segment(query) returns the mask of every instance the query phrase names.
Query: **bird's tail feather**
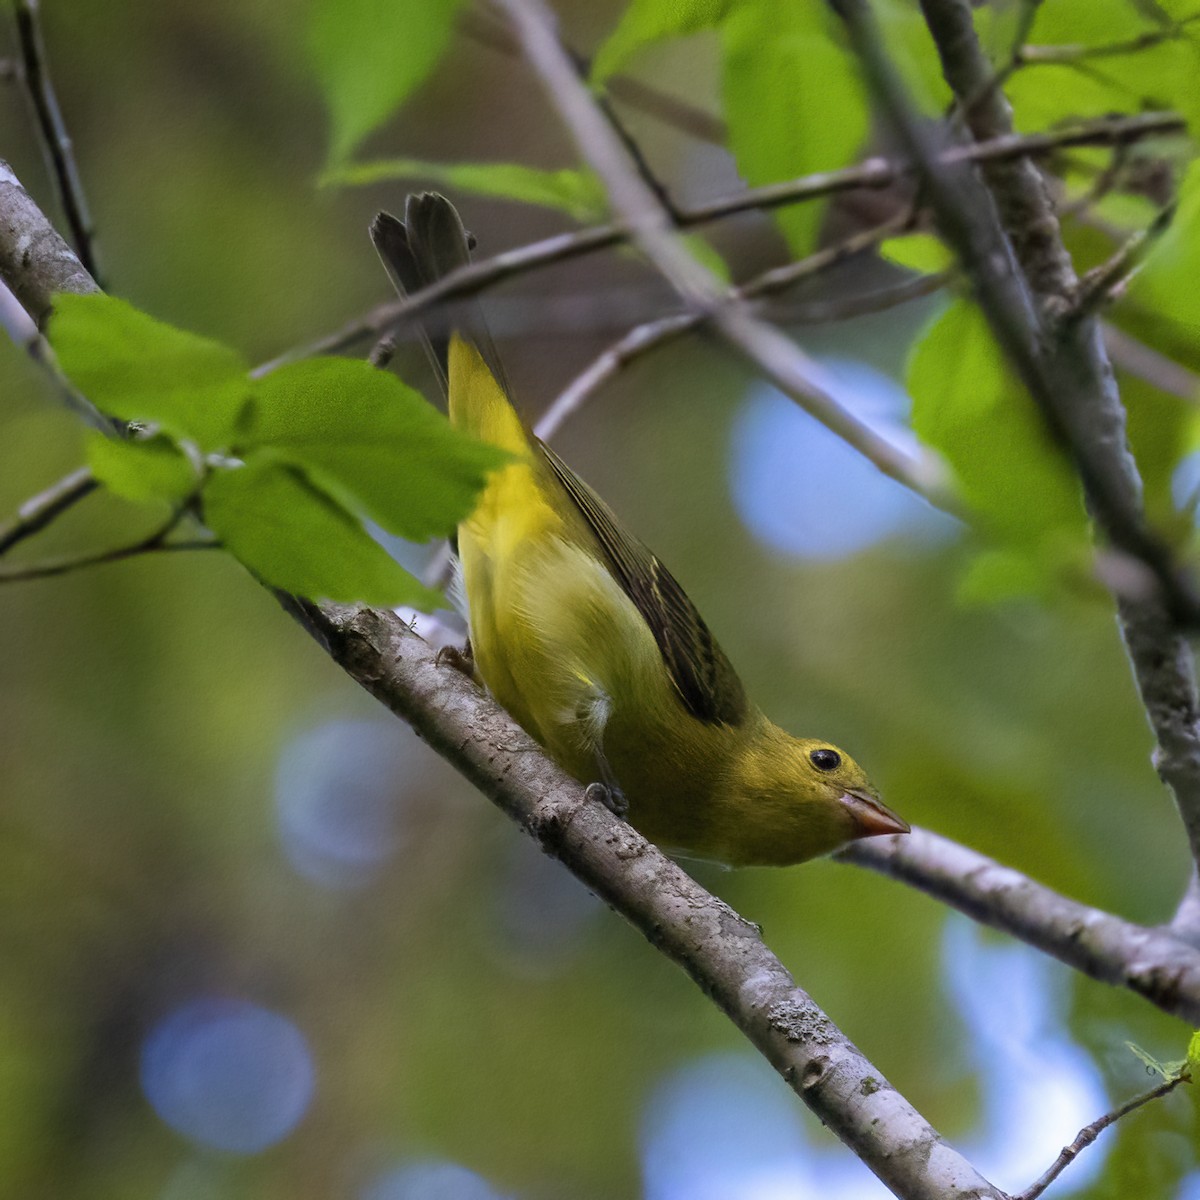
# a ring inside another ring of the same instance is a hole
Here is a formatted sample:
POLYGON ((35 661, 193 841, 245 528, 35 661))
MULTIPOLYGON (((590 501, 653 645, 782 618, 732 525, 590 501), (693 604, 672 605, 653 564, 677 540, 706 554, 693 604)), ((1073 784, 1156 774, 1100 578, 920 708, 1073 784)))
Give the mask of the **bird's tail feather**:
MULTIPOLYGON (((370 235, 390 279, 402 296, 416 293, 470 263, 473 238, 468 234, 454 205, 438 193, 410 194, 406 199, 403 221, 387 212, 379 212, 370 225, 370 235)), ((457 332, 475 347, 507 393, 500 362, 477 303, 459 300, 436 306, 421 319, 422 338, 444 395, 449 381, 448 357, 451 331, 457 332)))

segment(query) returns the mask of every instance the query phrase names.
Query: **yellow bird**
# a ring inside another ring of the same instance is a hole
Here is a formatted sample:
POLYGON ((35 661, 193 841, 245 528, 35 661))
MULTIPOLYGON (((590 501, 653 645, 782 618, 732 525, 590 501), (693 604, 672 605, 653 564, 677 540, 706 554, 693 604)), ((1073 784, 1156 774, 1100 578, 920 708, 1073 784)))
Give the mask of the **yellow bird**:
MULTIPOLYGON (((793 737, 772 723, 747 697, 740 679, 684 591, 655 555, 623 528, 605 502, 526 427, 511 403, 484 329, 432 339, 433 360, 448 394, 452 424, 511 452, 517 460, 493 474, 473 514, 458 528, 457 543, 469 612, 470 637, 477 674, 493 695, 560 765, 581 782, 603 784, 602 796, 648 838, 672 853, 735 865, 788 865, 821 855, 859 837, 907 832, 908 825, 882 804, 862 768, 845 752, 819 739, 793 737)), ((408 197, 404 222, 383 212, 372 222, 372 239, 400 292, 413 292, 469 261, 470 243, 454 206, 437 194, 408 197)))

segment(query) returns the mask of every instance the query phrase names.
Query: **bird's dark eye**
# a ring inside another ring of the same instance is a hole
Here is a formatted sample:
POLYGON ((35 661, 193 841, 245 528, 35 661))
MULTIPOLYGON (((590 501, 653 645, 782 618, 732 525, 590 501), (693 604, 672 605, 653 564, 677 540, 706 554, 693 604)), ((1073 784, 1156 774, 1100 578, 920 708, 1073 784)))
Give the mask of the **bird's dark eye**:
POLYGON ((827 748, 822 748, 810 752, 810 760, 819 770, 828 772, 834 770, 841 765, 841 756, 834 750, 827 748))

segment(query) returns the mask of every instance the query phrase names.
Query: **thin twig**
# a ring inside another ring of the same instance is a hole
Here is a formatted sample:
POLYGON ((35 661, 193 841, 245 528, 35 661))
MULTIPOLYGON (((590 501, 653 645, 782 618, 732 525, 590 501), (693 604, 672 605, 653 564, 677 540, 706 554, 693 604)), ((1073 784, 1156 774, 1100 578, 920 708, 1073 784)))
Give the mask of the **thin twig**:
POLYGON ((1111 1112, 1104 1115, 1081 1130, 1071 1144, 1065 1146, 1054 1163, 1033 1185, 1013 1197, 1012 1200, 1037 1200, 1071 1162, 1105 1130, 1123 1117, 1148 1103, 1165 1096, 1183 1083, 1191 1081, 1190 1075, 1186 1072, 1165 1081, 1128 1101, 1111 1112))
POLYGON ((859 451, 883 473, 923 494, 949 495, 949 485, 939 461, 916 457, 901 449, 839 403, 827 372, 778 329, 754 317, 742 302, 728 299, 720 281, 691 255, 676 234, 670 218, 628 158, 628 154, 547 21, 540 0, 498 0, 511 19, 528 58, 584 157, 608 191, 610 204, 634 242, 691 308, 704 314, 712 329, 789 397, 859 451))
POLYGON ((204 550, 222 547, 217 539, 191 539, 173 542, 165 540, 177 522, 175 518, 169 525, 146 538, 128 545, 86 555, 45 560, 25 566, 0 570, 0 585, 54 577, 93 566, 117 562, 143 554, 187 550, 204 550))
POLYGON ((838 322, 887 311, 935 294, 943 289, 956 278, 957 271, 948 270, 918 276, 884 287, 819 301, 808 301, 795 303, 775 302, 763 306, 763 311, 778 324, 814 325, 838 322))
POLYGON ((75 158, 73 143, 66 128, 48 68, 45 46, 40 23, 38 0, 13 0, 22 64, 22 75, 35 115, 37 126, 57 192, 78 257, 93 279, 102 282, 97 260, 94 225, 75 158))
POLYGON ((1175 214, 1175 204, 1161 210, 1147 227, 1131 236, 1106 262, 1101 264, 1082 277, 1073 305, 1065 319, 1078 320, 1094 314, 1118 297, 1157 240, 1167 228, 1175 214))
MULTIPOLYGON (((729 132, 724 121, 711 113, 630 76, 616 74, 605 81, 605 90, 614 98, 698 140, 717 145, 725 145, 729 132)), ((510 31, 499 21, 476 9, 467 9, 459 19, 460 28, 477 41, 510 56, 520 55, 520 49, 510 31)))
POLYGON ((15 517, 0 528, 0 555, 4 554, 14 546, 44 529, 59 516, 90 494, 99 486, 89 468, 83 467, 72 472, 42 492, 26 501, 20 506, 15 517))
MULTIPOLYGON (((361 341, 394 330, 418 316, 454 300, 466 298, 511 278, 621 244, 631 238, 631 232, 618 221, 552 237, 475 262, 448 274, 429 287, 378 306, 329 335, 290 350, 255 369, 256 378, 289 363, 316 355, 338 353, 361 341)), ((680 211, 679 226, 692 228, 750 211, 766 211, 855 189, 882 189, 912 172, 911 164, 874 157, 852 167, 809 175, 789 181, 743 191, 680 211)), ((1048 153, 1065 146, 1125 144, 1153 136, 1183 133, 1186 122, 1176 113, 1148 113, 1131 117, 1103 118, 1053 132, 1027 135, 1006 134, 989 141, 948 148, 938 158, 939 163, 992 162, 1048 153)))
MULTIPOLYGON (((640 324, 603 352, 572 381, 545 411, 534 429, 538 437, 548 441, 567 419, 585 403, 593 393, 612 379, 632 361, 675 340, 705 323, 709 314, 693 310, 640 324)), ((824 271, 900 232, 911 223, 911 213, 902 213, 885 222, 823 249, 804 259, 772 269, 725 293, 725 302, 743 301, 771 295, 824 271)), ((944 504, 948 496, 944 493, 928 497, 933 503, 944 504)))

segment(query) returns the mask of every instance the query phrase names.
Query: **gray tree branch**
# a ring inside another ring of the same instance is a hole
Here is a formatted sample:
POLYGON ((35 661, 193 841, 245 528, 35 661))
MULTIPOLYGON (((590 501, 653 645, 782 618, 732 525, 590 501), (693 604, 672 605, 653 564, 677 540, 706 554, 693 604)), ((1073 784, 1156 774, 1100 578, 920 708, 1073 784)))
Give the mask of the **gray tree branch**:
MULTIPOLYGON (((565 777, 503 712, 456 672, 438 667, 433 652, 393 615, 338 606, 300 607, 306 626, 353 677, 414 727, 432 746, 523 825, 696 979, 805 1099, 902 1196, 1001 1196, 964 1163, 851 1046, 762 944, 757 932, 601 807, 585 803, 580 786, 565 777)), ((93 292, 95 285, 77 263, 62 263, 48 224, 22 192, 0 191, 0 273, 14 290, 48 305, 47 277, 64 278, 66 290, 93 292), (18 224, 32 253, 18 254, 9 239, 18 224), (16 202, 23 221, 14 224, 6 205, 16 202)), ((1053 953, 1075 966, 1069 947, 1079 940, 1073 925, 1060 926, 1061 910, 1052 903, 1030 903, 1022 923, 1004 918, 991 921, 1039 944, 1059 943, 1053 953)), ((914 852, 904 875, 930 890, 967 911, 987 912, 989 901, 973 894, 968 878, 960 890, 939 856, 925 863, 914 852)), ((1176 1012, 1189 1013, 1200 1001, 1189 983, 1180 985, 1176 1012)), ((1182 979, 1196 976, 1196 960, 1170 959, 1182 979)), ((1093 933, 1109 921, 1124 924, 1102 914, 1094 918, 1093 933)), ((1110 934, 1113 955, 1122 953, 1118 931, 1110 934)), ((1145 954, 1147 943, 1129 943, 1129 953, 1145 954)), ((1036 896, 1062 901, 1046 888, 1036 896)), ((1127 975, 1134 978, 1136 958, 1129 960, 1127 975)))
POLYGON ((871 839, 845 848, 836 856, 839 860, 865 867, 917 888, 981 923, 1002 930, 1098 981, 1133 991, 1167 1013, 1200 1025, 1200 954, 1173 929, 1144 927, 1061 895, 1016 870, 927 830, 915 828, 908 836, 871 839))
MULTIPOLYGON (((845 24, 879 107, 916 165, 942 233, 961 259, 992 330, 1077 469, 1093 516, 1115 547, 1145 562, 1162 587, 1145 598, 1117 597, 1122 633, 1157 746, 1153 760, 1181 813, 1194 862, 1200 862, 1200 724, 1192 654, 1175 618, 1194 623, 1198 607, 1193 585, 1177 568, 1167 547, 1147 526, 1142 506, 1140 477, 1125 437, 1124 412, 1096 320, 1072 314, 1078 282, 1062 242, 1052 202, 1038 168, 1026 157, 990 163, 986 190, 969 172, 947 170, 914 114, 902 83, 884 53, 867 0, 829 0, 845 24)), ((977 38, 967 0, 922 0, 922 7, 941 56, 944 74, 964 107, 970 130, 978 138, 993 139, 1011 134, 1011 111, 977 38)))

